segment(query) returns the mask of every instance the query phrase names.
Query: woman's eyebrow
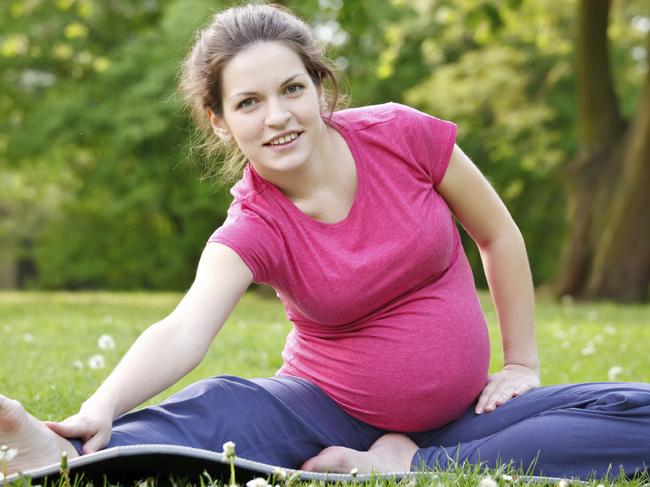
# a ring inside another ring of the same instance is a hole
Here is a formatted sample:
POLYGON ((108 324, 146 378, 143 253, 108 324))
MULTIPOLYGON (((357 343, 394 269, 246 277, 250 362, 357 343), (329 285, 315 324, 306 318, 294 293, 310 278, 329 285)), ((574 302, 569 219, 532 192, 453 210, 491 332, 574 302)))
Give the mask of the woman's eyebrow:
MULTIPOLYGON (((258 94, 255 92, 251 91, 248 91, 244 92, 239 92, 234 94, 229 97, 229 100, 240 96, 248 96, 258 94)), ((296 78, 300 76, 303 76, 303 73, 297 73, 287 79, 281 83, 281 86, 285 85, 290 82, 296 78)))

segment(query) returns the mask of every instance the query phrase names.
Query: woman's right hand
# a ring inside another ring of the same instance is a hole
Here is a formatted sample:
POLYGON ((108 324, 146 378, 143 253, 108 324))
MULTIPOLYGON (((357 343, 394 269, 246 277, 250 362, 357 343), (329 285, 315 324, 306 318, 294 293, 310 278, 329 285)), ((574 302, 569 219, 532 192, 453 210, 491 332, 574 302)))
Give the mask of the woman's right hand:
POLYGON ((68 418, 61 422, 44 422, 47 427, 59 435, 66 438, 77 438, 82 440, 83 444, 83 453, 87 454, 95 452, 103 448, 108 444, 111 435, 112 427, 112 416, 111 414, 91 409, 84 409, 83 406, 78 413, 68 418))

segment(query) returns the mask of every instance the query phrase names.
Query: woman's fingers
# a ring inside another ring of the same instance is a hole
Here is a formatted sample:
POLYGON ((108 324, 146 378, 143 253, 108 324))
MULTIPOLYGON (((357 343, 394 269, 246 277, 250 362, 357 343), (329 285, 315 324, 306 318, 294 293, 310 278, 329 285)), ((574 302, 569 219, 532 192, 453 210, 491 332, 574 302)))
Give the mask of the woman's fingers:
POLYGON ((110 438, 111 428, 110 424, 106 426, 102 426, 99 422, 73 416, 61 422, 45 422, 46 426, 53 431, 63 437, 68 438, 79 438, 84 442, 83 450, 84 454, 96 452, 105 446, 110 438))
POLYGON ((476 406, 475 411, 478 415, 484 412, 490 412, 514 397, 522 393, 531 388, 531 387, 518 382, 514 384, 505 379, 497 379, 490 383, 484 390, 476 406))
POLYGON ((101 431, 84 443, 83 448, 84 455, 85 454, 93 453, 105 447, 109 440, 109 436, 103 431, 101 431))
POLYGON ((494 390, 496 386, 495 383, 497 381, 493 381, 493 376, 489 376, 488 383, 482 392, 475 408, 475 413, 480 414, 484 412, 488 404, 494 390))
POLYGON ((61 422, 45 422, 46 426, 57 434, 66 438, 82 438, 87 437, 90 432, 88 425, 84 422, 83 422, 69 418, 61 422))

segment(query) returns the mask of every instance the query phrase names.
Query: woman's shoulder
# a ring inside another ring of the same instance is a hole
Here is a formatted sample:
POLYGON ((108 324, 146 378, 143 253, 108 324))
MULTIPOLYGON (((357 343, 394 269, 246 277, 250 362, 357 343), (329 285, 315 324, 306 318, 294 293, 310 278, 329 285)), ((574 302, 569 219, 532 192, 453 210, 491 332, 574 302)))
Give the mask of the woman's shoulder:
POLYGON ((407 128, 412 124, 421 123, 423 118, 438 120, 434 117, 415 108, 400 103, 392 102, 387 103, 350 108, 335 112, 333 118, 335 122, 343 123, 349 130, 362 130, 380 124, 388 123, 393 124, 398 124, 402 130, 407 128))
POLYGON ((239 203, 259 201, 265 199, 268 188, 268 185, 261 177, 260 178, 249 163, 243 170, 242 177, 231 187, 230 192, 233 198, 233 203, 239 203))

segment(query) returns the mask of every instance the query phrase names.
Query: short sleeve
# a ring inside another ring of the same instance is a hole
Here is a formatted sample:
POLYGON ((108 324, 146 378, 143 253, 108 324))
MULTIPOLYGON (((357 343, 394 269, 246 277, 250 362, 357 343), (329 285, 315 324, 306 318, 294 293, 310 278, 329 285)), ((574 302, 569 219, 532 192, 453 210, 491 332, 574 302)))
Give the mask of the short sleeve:
POLYGON ((233 202, 229 209, 226 221, 208 238, 208 243, 220 243, 227 246, 237 253, 252 272, 254 283, 268 283, 276 264, 277 256, 282 255, 280 247, 280 240, 270 224, 264 218, 253 211, 244 207, 240 202, 233 202))
POLYGON ((399 124, 403 133, 406 138, 405 142, 416 162, 426 171, 434 185, 437 186, 442 180, 446 171, 456 140, 457 127, 454 123, 440 119, 404 105, 398 105, 397 109, 399 124))

